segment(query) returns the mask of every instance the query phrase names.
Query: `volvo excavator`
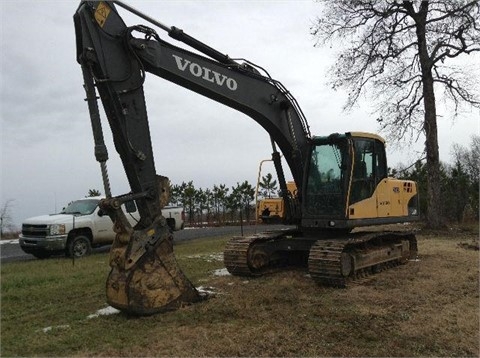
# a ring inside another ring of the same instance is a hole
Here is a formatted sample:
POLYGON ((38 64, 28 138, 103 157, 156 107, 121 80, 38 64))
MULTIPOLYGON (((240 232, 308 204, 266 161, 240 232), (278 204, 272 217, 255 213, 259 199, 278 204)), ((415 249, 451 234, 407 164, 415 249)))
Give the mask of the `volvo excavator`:
POLYGON ((245 237, 233 237, 224 249, 224 264, 232 275, 258 276, 292 265, 306 266, 314 281, 322 285, 345 287, 349 282, 365 272, 375 272, 399 263, 404 263, 418 254, 414 233, 398 231, 350 231, 358 227, 415 221, 419 218, 416 182, 388 178, 384 140, 378 135, 360 132, 336 133, 324 136, 313 136, 301 108, 290 92, 262 68, 247 60, 231 58, 175 27, 166 25, 120 1, 81 1, 74 17, 77 53, 76 58, 82 69, 86 99, 93 132, 95 157, 100 166, 106 197, 101 203, 102 212, 111 218, 116 236, 110 252, 110 270, 106 285, 107 300, 110 305, 130 314, 146 315, 176 308, 204 299, 179 268, 173 252, 173 236, 160 210, 168 203, 169 179, 156 173, 143 87, 148 72, 246 114, 267 131, 271 139, 272 156, 286 210, 285 223, 291 225, 289 229, 260 233, 245 237), (105 144, 99 110, 98 99, 102 102, 112 134, 115 148, 121 159, 131 190, 125 195, 112 196, 107 169, 108 152, 105 144), (160 37, 155 29, 145 25, 126 26, 118 11, 120 7, 158 28, 183 45, 178 47, 160 37), (134 200, 141 216, 139 222, 132 228, 120 207, 122 203, 134 200), (288 191, 281 159, 282 154, 290 170, 297 189, 296 196, 288 191), (185 50, 185 45, 196 51, 185 50))

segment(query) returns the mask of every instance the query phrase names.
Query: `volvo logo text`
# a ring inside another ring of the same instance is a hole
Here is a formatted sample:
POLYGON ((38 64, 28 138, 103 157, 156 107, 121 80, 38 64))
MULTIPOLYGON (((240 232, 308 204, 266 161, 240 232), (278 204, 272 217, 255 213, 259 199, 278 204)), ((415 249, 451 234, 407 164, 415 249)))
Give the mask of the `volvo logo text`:
POLYGON ((183 72, 187 70, 187 68, 192 75, 212 83, 215 83, 220 86, 226 85, 227 88, 233 91, 237 89, 238 85, 235 80, 217 72, 205 67, 203 67, 198 64, 173 54, 172 56, 175 58, 176 64, 179 70, 183 72))

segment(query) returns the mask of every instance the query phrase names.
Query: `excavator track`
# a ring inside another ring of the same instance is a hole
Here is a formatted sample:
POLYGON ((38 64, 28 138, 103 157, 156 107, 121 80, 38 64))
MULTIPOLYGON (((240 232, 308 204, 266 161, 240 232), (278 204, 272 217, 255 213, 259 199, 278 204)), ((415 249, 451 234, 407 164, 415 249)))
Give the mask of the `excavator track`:
POLYGON ((250 246, 256 241, 261 239, 252 236, 246 237, 234 237, 226 246, 224 253, 224 263, 227 269, 231 274, 243 276, 254 276, 255 272, 252 270, 248 264, 248 251, 250 246))
POLYGON ((417 242, 414 234, 401 232, 391 232, 387 233, 360 233, 348 239, 323 241, 319 239, 312 247, 309 254, 308 267, 312 279, 320 285, 344 288, 349 284, 365 276, 399 264, 405 263, 410 259, 417 258, 417 242))
MULTIPOLYGON (((278 270, 279 267, 289 264, 294 256, 299 244, 304 244, 303 240, 291 239, 298 234, 296 230, 282 230, 265 232, 244 237, 233 237, 227 244, 224 251, 224 264, 227 269, 232 275, 247 276, 258 276, 278 270)), ((309 240, 308 247, 314 242, 309 240)))
POLYGON ((345 278, 342 274, 342 253, 347 242, 345 239, 341 241, 326 241, 328 242, 319 241, 314 245, 310 251, 309 258, 309 272, 311 276, 317 283, 330 286, 345 288, 345 278))
POLYGON ((317 237, 302 237, 301 233, 295 230, 285 230, 262 233, 244 237, 234 237, 227 243, 224 253, 224 263, 227 269, 231 274, 241 276, 258 276, 280 270, 282 267, 295 265, 308 267, 309 272, 313 280, 320 285, 344 288, 352 282, 362 282, 363 277, 406 262, 417 257, 417 242, 414 234, 406 232, 388 232, 374 233, 362 232, 336 238, 321 239, 317 237))

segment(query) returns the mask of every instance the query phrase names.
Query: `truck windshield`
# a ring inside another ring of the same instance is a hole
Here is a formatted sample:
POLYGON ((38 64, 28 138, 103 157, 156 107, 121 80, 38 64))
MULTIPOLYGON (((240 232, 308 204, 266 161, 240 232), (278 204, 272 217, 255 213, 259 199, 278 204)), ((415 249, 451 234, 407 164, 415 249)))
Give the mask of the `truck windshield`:
POLYGON ((99 201, 98 199, 87 199, 83 200, 80 200, 74 201, 68 204, 66 208, 64 208, 61 212, 61 214, 74 214, 87 215, 92 213, 98 205, 99 201))

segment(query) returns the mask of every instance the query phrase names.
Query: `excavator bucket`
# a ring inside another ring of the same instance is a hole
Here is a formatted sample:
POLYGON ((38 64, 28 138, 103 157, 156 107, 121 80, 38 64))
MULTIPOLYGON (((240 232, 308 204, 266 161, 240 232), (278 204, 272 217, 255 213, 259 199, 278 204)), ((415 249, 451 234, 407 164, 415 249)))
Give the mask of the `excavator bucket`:
POLYGON ((173 252, 173 237, 162 216, 149 230, 134 231, 122 225, 117 221, 114 227, 117 234, 110 253, 110 262, 111 270, 107 279, 106 288, 107 302, 112 306, 127 313, 138 315, 147 315, 179 308, 185 304, 196 302, 202 299, 198 292, 179 267, 173 252))

